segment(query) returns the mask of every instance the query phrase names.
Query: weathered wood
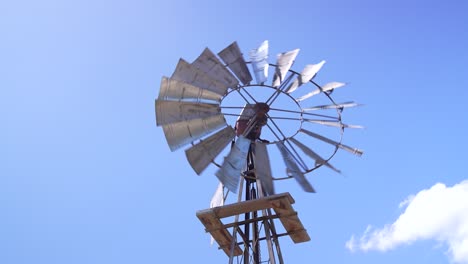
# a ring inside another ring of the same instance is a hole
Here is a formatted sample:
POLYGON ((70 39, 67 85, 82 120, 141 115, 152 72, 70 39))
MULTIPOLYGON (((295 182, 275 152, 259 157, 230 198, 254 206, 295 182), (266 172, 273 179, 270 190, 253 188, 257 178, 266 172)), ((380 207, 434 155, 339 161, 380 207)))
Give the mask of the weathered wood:
POLYGON ((219 207, 215 207, 211 209, 219 218, 223 218, 236 215, 254 211, 258 211, 263 209, 272 208, 272 202, 278 201, 282 204, 283 203, 291 204, 294 203, 294 199, 290 195, 289 193, 281 193, 283 194, 278 194, 265 197, 264 198, 251 200, 238 203, 231 204, 219 207))
POLYGON ((299 243, 306 242, 310 240, 309 236, 297 215, 293 209, 290 203, 286 203, 282 200, 278 200, 273 203, 273 209, 275 213, 279 215, 279 218, 283 225, 286 231, 290 236, 294 243, 299 243))
MULTIPOLYGON (((214 230, 210 232, 211 236, 215 239, 219 246, 219 247, 223 249, 225 253, 229 256, 230 254, 230 249, 233 238, 231 234, 225 229, 221 228, 223 224, 215 214, 209 210, 205 210, 201 213, 197 213, 197 216, 204 225, 208 230, 214 230)), ((243 252, 240 247, 236 243, 234 250, 234 255, 237 256, 242 254, 243 252)))
MULTIPOLYGON (((276 214, 273 218, 279 218, 285 229, 287 234, 290 236, 294 243, 299 243, 309 241, 310 238, 300 220, 291 205, 295 202, 289 193, 282 193, 261 198, 227 205, 203 210, 197 212, 197 216, 204 225, 206 229, 213 237, 228 256, 230 255, 230 247, 233 239, 232 235, 228 232, 228 228, 242 223, 231 223, 224 225, 219 219, 249 212, 257 211, 267 209, 273 209, 276 214)), ((242 254, 241 248, 236 243, 234 251, 234 255, 237 256, 242 254)))

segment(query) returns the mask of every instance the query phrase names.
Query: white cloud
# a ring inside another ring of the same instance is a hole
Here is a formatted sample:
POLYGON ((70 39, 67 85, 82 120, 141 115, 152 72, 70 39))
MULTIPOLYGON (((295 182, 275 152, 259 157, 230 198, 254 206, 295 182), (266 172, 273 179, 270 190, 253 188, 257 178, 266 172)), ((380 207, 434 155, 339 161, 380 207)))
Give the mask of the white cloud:
POLYGON ((441 183, 437 183, 429 189, 425 189, 414 195, 409 196, 406 200, 400 203, 400 207, 407 207, 395 222, 376 229, 369 225, 362 236, 357 239, 354 235, 346 243, 346 247, 351 251, 359 250, 364 251, 374 250, 387 251, 404 244, 410 244, 418 240, 426 240, 431 239, 448 244, 448 253, 454 263, 468 263, 468 179, 452 187, 448 187, 441 183))

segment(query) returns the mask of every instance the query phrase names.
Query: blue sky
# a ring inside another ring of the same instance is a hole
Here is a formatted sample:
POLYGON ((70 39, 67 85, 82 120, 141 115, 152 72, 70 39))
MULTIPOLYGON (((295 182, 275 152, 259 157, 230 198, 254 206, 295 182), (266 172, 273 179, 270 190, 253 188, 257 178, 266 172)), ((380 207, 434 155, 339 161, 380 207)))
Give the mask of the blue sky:
POLYGON ((278 183, 279 190, 292 192, 296 208, 313 241, 295 245, 285 238, 280 242, 287 264, 306 260, 327 263, 467 263, 463 256, 468 250, 466 186, 465 158, 467 126, 466 122, 468 39, 466 28, 468 5, 462 1, 197 1, 45 1, 4 1, 0 3, 0 123, 0 263, 158 263, 169 258, 176 264, 195 260, 212 263, 228 261, 224 253, 209 245, 209 237, 195 215, 195 211, 206 208, 217 184, 213 169, 197 177, 186 161, 183 151, 170 152, 161 129, 155 125, 154 100, 158 94, 161 77, 171 75, 180 57, 192 62, 206 46, 217 52, 236 40, 244 53, 269 39, 271 59, 279 52, 301 48, 296 65, 327 61, 316 81, 344 81, 351 83, 333 94, 341 100, 354 100, 366 105, 343 113, 345 122, 365 125, 366 129, 346 131, 344 142, 365 150, 361 159, 340 151, 332 163, 344 172, 342 176, 322 167, 308 177, 318 192, 308 195, 292 182, 278 183), (426 221, 442 215, 439 221, 426 221))

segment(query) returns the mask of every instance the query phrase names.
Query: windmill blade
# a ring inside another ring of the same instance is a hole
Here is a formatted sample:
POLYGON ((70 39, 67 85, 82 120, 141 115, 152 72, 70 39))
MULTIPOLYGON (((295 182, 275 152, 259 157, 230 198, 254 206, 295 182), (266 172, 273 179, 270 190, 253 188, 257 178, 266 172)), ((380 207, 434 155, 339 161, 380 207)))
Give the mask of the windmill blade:
POLYGON ((358 125, 353 125, 341 123, 340 121, 321 120, 313 119, 305 119, 305 118, 302 120, 312 123, 314 123, 329 126, 343 128, 356 128, 361 129, 365 127, 358 125))
POLYGON ((194 86, 190 84, 183 81, 170 78, 166 77, 162 77, 160 91, 158 98, 160 100, 180 100, 193 99, 197 101, 206 100, 210 100, 219 102, 222 96, 219 94, 210 90, 206 90, 202 88, 194 86))
POLYGON ((270 162, 267 150, 267 144, 262 142, 258 141, 255 144, 254 154, 255 176, 259 179, 264 191, 266 195, 272 195, 275 193, 274 190, 273 179, 271 169, 270 162))
POLYGON ((305 66, 305 67, 301 73, 289 86, 286 90, 287 93, 291 93, 293 92, 299 87, 313 79, 320 70, 325 63, 327 61, 323 60, 317 64, 310 64, 305 66))
POLYGON ((335 146, 339 148, 349 152, 356 155, 361 156, 363 153, 363 151, 359 149, 348 146, 340 143, 336 141, 330 139, 321 135, 315 133, 311 131, 303 129, 298 130, 303 133, 313 137, 327 143, 335 146))
POLYGON ((237 42, 234 42, 217 54, 225 63, 243 84, 246 85, 252 81, 252 77, 244 59, 241 52, 237 42))
POLYGON ((197 103, 172 101, 156 100, 155 103, 156 117, 156 121, 158 126, 185 121, 204 118, 216 115, 221 114, 220 106, 215 104, 197 103))
POLYGON ((311 149, 297 140, 293 138, 290 138, 290 140, 300 148, 304 153, 310 157, 315 160, 316 167, 318 165, 316 164, 324 165, 328 167, 338 173, 341 173, 341 171, 337 169, 316 153, 311 149))
POLYGON ((320 93, 321 92, 330 92, 337 88, 342 87, 346 85, 346 83, 338 82, 331 82, 322 86, 321 89, 318 89, 311 92, 303 96, 296 99, 297 102, 299 102, 309 98, 320 93))
POLYGON ((315 193, 315 190, 305 177, 303 172, 301 171, 296 162, 289 151, 286 147, 283 142, 279 141, 281 142, 276 143, 277 146, 279 150, 287 168, 287 174, 292 177, 296 179, 296 180, 303 189, 303 190, 307 192, 311 192, 315 193))
POLYGON ((300 49, 296 49, 294 50, 278 54, 277 57, 277 65, 276 67, 272 85, 273 87, 277 87, 283 82, 285 77, 287 73, 291 67, 300 49))
POLYGON ((222 114, 217 115, 201 119, 196 119, 169 124, 163 126, 163 130, 167 141, 172 152, 179 148, 201 138, 202 137, 210 133, 223 126, 227 126, 226 120, 222 114))
POLYGON ((323 92, 326 92, 331 91, 337 88, 342 87, 346 85, 346 83, 340 82, 331 82, 326 84, 321 87, 323 92))
POLYGON ((348 102, 347 102, 335 104, 323 105, 315 106, 307 108, 303 108, 303 110, 308 111, 320 110, 331 109, 340 109, 354 107, 361 106, 361 104, 356 103, 352 101, 348 102))
POLYGON ((207 48, 205 48, 201 55, 191 64, 198 68, 206 73, 213 78, 228 85, 228 87, 235 88, 238 86, 239 82, 232 73, 228 71, 212 51, 207 48))
POLYGON ((226 94, 228 87, 228 85, 213 78, 201 70, 182 59, 180 59, 173 74, 170 78, 177 80, 194 85, 194 86, 202 88, 202 89, 211 91, 219 95, 219 99, 216 100, 219 101, 222 96, 226 94))
POLYGON ((256 49, 254 49, 249 52, 249 55, 256 80, 258 84, 262 84, 266 82, 268 77, 268 67, 269 65, 267 60, 268 58, 268 41, 266 40, 256 49))
POLYGON ((235 130, 230 126, 228 126, 223 129, 219 131, 188 149, 185 152, 187 159, 194 170, 199 176, 202 171, 206 169, 206 168, 235 137, 235 130))
POLYGON ((224 158, 224 161, 220 169, 215 174, 223 185, 231 192, 236 193, 240 180, 242 170, 245 168, 247 156, 251 142, 251 141, 243 136, 239 136, 235 143, 231 149, 227 157, 224 158))

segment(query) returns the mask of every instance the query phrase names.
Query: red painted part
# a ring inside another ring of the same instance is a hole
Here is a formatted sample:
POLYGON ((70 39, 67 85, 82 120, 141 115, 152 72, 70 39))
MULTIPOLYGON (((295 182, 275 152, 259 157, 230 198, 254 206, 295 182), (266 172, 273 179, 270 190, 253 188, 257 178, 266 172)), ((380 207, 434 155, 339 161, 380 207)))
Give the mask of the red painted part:
MULTIPOLYGON (((250 120, 238 120, 236 123, 236 135, 239 136, 243 134, 246 128, 249 121, 250 120)), ((254 140, 260 137, 262 127, 260 126, 255 126, 251 131, 246 137, 252 140, 254 140)))

